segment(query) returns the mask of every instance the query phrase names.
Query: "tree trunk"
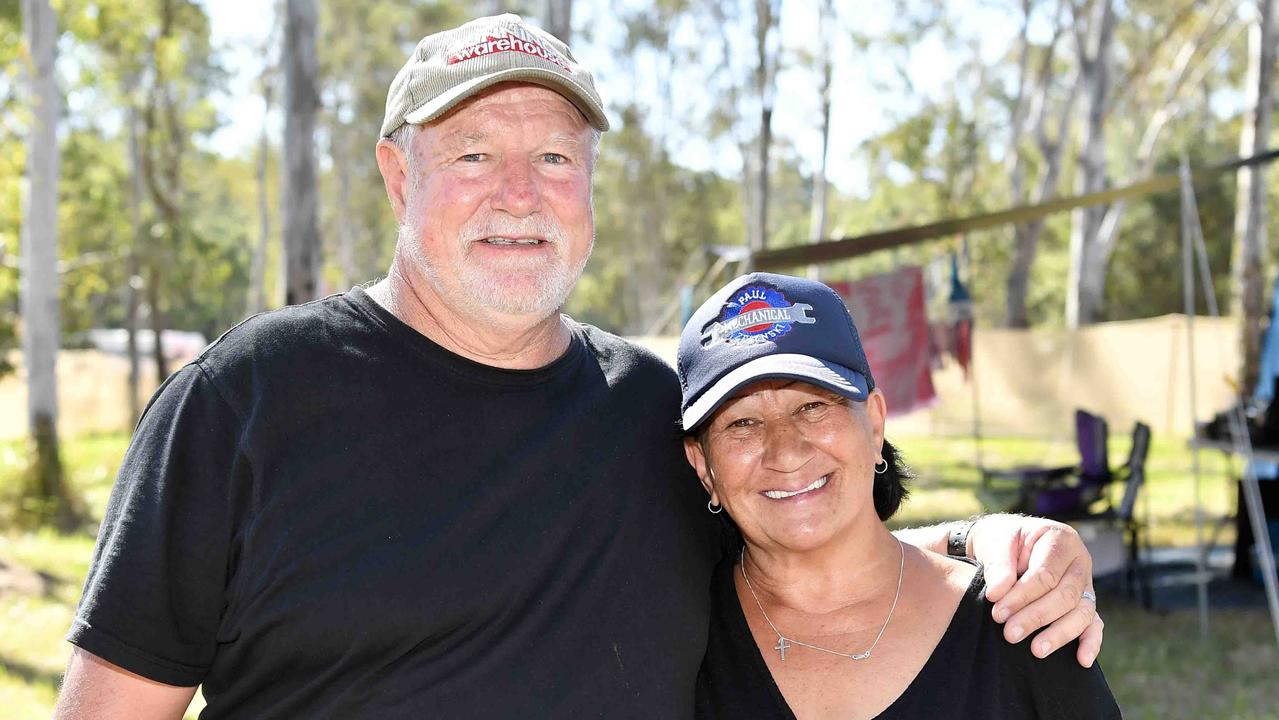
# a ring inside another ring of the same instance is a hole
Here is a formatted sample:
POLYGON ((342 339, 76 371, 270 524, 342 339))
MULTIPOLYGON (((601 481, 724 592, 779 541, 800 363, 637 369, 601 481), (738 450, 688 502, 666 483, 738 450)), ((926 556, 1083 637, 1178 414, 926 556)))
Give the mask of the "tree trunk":
MULTIPOLYGON (((827 231, 827 211, 828 203, 827 174, 830 132, 831 97, 831 84, 833 71, 832 50, 832 38, 835 31, 836 18, 833 0, 823 0, 819 17, 821 82, 820 91, 822 109, 820 122, 821 142, 821 154, 817 171, 813 181, 809 239, 813 244, 825 240, 827 231)), ((807 275, 816 280, 819 274, 819 265, 809 265, 807 275)))
POLYGON ((271 231, 268 184, 268 169, 270 148, 268 131, 265 119, 270 112, 272 103, 272 93, 268 82, 264 77, 264 104, 263 123, 260 131, 257 154, 256 175, 258 194, 259 235, 253 249, 253 255, 250 270, 250 294, 248 310, 250 314, 261 312, 267 308, 266 275, 267 251, 271 231))
POLYGON ((333 112, 334 120, 328 132, 330 140, 330 155, 334 164, 332 171, 337 177, 337 217, 344 219, 337 224, 337 289, 345 291, 361 280, 355 257, 356 225, 348 219, 354 217, 351 199, 353 180, 352 176, 357 164, 351 156, 352 150, 363 147, 360 137, 351 123, 345 122, 338 118, 355 115, 354 108, 347 107, 347 112, 333 112))
POLYGON ((314 152, 315 117, 319 103, 316 40, 317 17, 315 0, 287 0, 285 28, 285 65, 286 87, 284 152, 284 169, 281 196, 282 205, 287 305, 307 302, 319 296, 320 236, 318 221, 318 191, 314 152))
MULTIPOLYGON (((1242 167, 1237 174, 1237 188, 1231 273, 1231 311, 1243 321, 1240 330, 1240 386, 1246 392, 1257 383, 1262 324, 1265 313, 1265 292, 1267 247, 1266 226, 1266 166, 1242 167)), ((1273 99, 1272 88, 1276 57, 1276 36, 1273 13, 1274 0, 1258 0, 1258 21, 1249 28, 1249 50, 1247 76, 1245 88, 1247 108, 1241 132, 1239 154, 1244 157, 1251 156, 1264 146, 1269 136, 1273 99)))
MULTIPOLYGON (((1213 63, 1212 58, 1216 48, 1229 43, 1230 34, 1225 32, 1233 16, 1233 3, 1222 0, 1213 6, 1201 28, 1183 43, 1168 71, 1170 79, 1163 97, 1152 111, 1136 153, 1135 168, 1124 185, 1149 175, 1154 168, 1158 140, 1165 126, 1174 115, 1179 96, 1184 88, 1196 86, 1213 63), (1201 46, 1208 48, 1201 53, 1201 46)), ((1091 210, 1079 265, 1079 282, 1071 282, 1068 289, 1076 291, 1082 324, 1097 321, 1104 302, 1104 292, 1109 262, 1118 241, 1121 224, 1129 202, 1120 200, 1108 206, 1094 206, 1091 210), (1096 277, 1089 277, 1085 273, 1094 273, 1096 277)), ((1111 97, 1107 102, 1103 124, 1112 113, 1118 99, 1111 97)), ((1072 262, 1072 273, 1076 267, 1072 262)))
POLYGON ((33 464, 22 500, 29 518, 40 524, 52 521, 65 530, 72 528, 78 520, 65 485, 57 431, 58 409, 56 365, 60 341, 60 326, 57 218, 60 150, 56 134, 62 100, 55 79, 57 20, 47 0, 23 0, 24 31, 31 57, 29 78, 32 119, 26 158, 26 175, 29 183, 21 232, 22 253, 20 295, 23 324, 23 352, 28 384, 28 419, 30 436, 34 446, 33 464))
MULTIPOLYGON (((1013 202, 1020 204, 1039 204, 1056 196, 1063 151, 1068 135, 1069 122, 1080 85, 1078 76, 1069 82, 1067 95, 1057 112, 1056 135, 1050 135, 1048 128, 1049 108, 1054 75, 1053 66, 1057 43, 1065 30, 1059 9, 1051 39, 1045 49, 1032 84, 1030 78, 1029 37, 1033 4, 1028 0, 1024 0, 1017 96, 1012 109, 1009 144, 1011 154, 1009 161, 1013 202), (1030 131, 1041 155, 1042 167, 1035 194, 1031 195, 1027 190, 1026 124, 1031 121, 1030 131)), ((1044 225, 1043 218, 1014 226, 1014 258, 1006 283, 1006 308, 1007 324, 1011 327, 1029 327, 1027 303, 1030 277, 1044 225)))
POLYGON ((545 28, 551 34, 566 44, 571 44, 572 26, 572 14, 573 4, 572 0, 545 0, 544 7, 545 28))
POLYGON ((755 200, 755 233, 752 237, 752 254, 766 249, 768 234, 769 186, 770 155, 772 135, 771 124, 775 93, 774 84, 778 54, 777 45, 779 38, 780 0, 756 0, 756 33, 758 62, 755 72, 756 92, 760 102, 760 125, 757 147, 758 152, 755 200))
POLYGON ((148 297, 150 329, 152 330, 154 341, 152 349, 155 366, 157 384, 162 384, 167 380, 169 373, 164 349, 163 334, 166 323, 160 306, 161 300, 161 280, 157 268, 153 264, 149 270, 145 285, 148 297))
MULTIPOLYGON (((1019 39, 1017 89, 1011 110, 1009 129, 1009 146, 1010 194, 1014 204, 1025 203, 1026 154, 1023 149, 1023 136, 1027 114, 1030 66, 1030 46, 1029 31, 1033 6, 1031 0, 1022 0, 1023 21, 1019 39)), ((1029 319, 1026 304, 1030 274, 1037 250, 1038 233, 1029 234, 1029 224, 1014 225, 1014 257, 1006 282, 1006 324, 1011 327, 1028 327, 1029 319)), ((1048 89, 1046 85, 1038 89, 1043 100, 1047 101, 1048 89)))
POLYGON ((141 205, 143 193, 141 150, 139 135, 139 122, 135 84, 130 93, 130 106, 128 115, 129 139, 130 194, 129 199, 131 234, 126 260, 126 317, 127 355, 129 364, 128 379, 128 399, 130 426, 135 425, 141 415, 140 395, 140 361, 137 338, 140 299, 139 292, 142 286, 139 258, 139 244, 143 231, 141 213, 141 205))
MULTIPOLYGON (((1105 124, 1110 98, 1110 78, 1115 20, 1112 0, 1093 0, 1096 4, 1089 7, 1092 15, 1085 27, 1076 30, 1081 79, 1086 99, 1083 146, 1080 154, 1076 190, 1079 195, 1103 190, 1108 185, 1105 124)), ((1101 310, 1105 278, 1088 277, 1085 273, 1097 270, 1097 238, 1106 209, 1102 206, 1090 206, 1073 211, 1070 243, 1071 259, 1067 290, 1066 322, 1068 327, 1075 328, 1095 322, 1101 310)))
POLYGON ((1014 257, 1006 283, 1006 322, 1009 327, 1018 328, 1027 328, 1030 324, 1027 303, 1030 273, 1037 253, 1037 246, 1044 224, 1036 221, 1014 225, 1014 257))

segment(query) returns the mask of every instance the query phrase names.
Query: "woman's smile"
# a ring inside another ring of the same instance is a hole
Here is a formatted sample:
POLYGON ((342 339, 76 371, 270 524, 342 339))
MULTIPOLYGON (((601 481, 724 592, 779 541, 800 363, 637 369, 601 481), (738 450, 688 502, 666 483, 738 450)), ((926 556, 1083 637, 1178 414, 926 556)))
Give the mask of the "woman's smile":
POLYGON ((778 501, 799 501, 810 498, 818 493, 828 485, 832 474, 828 473, 818 478, 807 485, 794 490, 782 489, 773 489, 765 490, 761 493, 770 499, 778 501))

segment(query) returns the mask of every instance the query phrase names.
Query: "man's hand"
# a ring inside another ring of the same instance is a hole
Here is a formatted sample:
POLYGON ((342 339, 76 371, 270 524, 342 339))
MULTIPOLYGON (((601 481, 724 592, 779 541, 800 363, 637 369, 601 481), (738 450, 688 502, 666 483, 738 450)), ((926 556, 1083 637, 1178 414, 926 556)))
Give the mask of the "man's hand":
POLYGON ((1035 640, 1031 650, 1036 657, 1043 658, 1077 637, 1081 640, 1076 657, 1081 666, 1090 667, 1099 653, 1103 637, 1103 622, 1097 612, 1095 601, 1084 598, 1084 591, 1092 592, 1092 559, 1077 532, 1068 525, 1047 519, 1003 514, 984 516, 973 526, 968 538, 969 555, 984 565, 988 599, 994 602, 993 619, 1005 625, 1004 637, 1015 644, 1042 627, 1048 626, 1035 640))

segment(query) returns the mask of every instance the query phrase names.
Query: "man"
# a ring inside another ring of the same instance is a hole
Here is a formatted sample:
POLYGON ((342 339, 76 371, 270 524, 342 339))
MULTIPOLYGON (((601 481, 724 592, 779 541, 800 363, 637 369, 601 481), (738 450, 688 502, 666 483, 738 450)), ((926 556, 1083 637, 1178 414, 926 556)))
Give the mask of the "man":
MULTIPOLYGON (((679 391, 671 370, 643 350, 558 314, 594 244, 590 184, 598 137, 609 126, 591 78, 559 41, 507 14, 425 38, 392 83, 376 155, 401 231, 388 277, 368 288, 257 316, 230 331, 159 389, 123 461, 70 639, 75 644, 57 714, 64 718, 180 717, 199 684, 212 717, 688 717, 706 636, 709 573, 721 550, 702 490, 683 459, 677 427, 679 391)), ((954 544, 986 559, 1012 636, 1057 621, 1036 639, 1055 649, 1089 628, 1078 652, 1085 664, 1098 652, 1102 629, 1084 595, 1091 566, 1076 535, 1047 521, 992 518, 954 544), (1013 589, 1013 570, 1033 568, 1013 589)), ((913 541, 945 549, 946 528, 912 534, 913 541)))

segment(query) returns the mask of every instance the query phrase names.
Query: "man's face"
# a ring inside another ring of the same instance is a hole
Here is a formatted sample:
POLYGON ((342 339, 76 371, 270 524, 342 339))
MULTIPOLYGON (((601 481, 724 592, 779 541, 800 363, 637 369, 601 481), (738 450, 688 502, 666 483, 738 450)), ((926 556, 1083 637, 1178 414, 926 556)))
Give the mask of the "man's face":
POLYGON ((573 288, 590 254, 594 235, 591 190, 593 156, 592 133, 578 110, 558 93, 543 87, 524 84, 502 84, 421 129, 412 149, 416 154, 405 182, 400 247, 435 294, 453 310, 544 317, 557 311, 573 288))

